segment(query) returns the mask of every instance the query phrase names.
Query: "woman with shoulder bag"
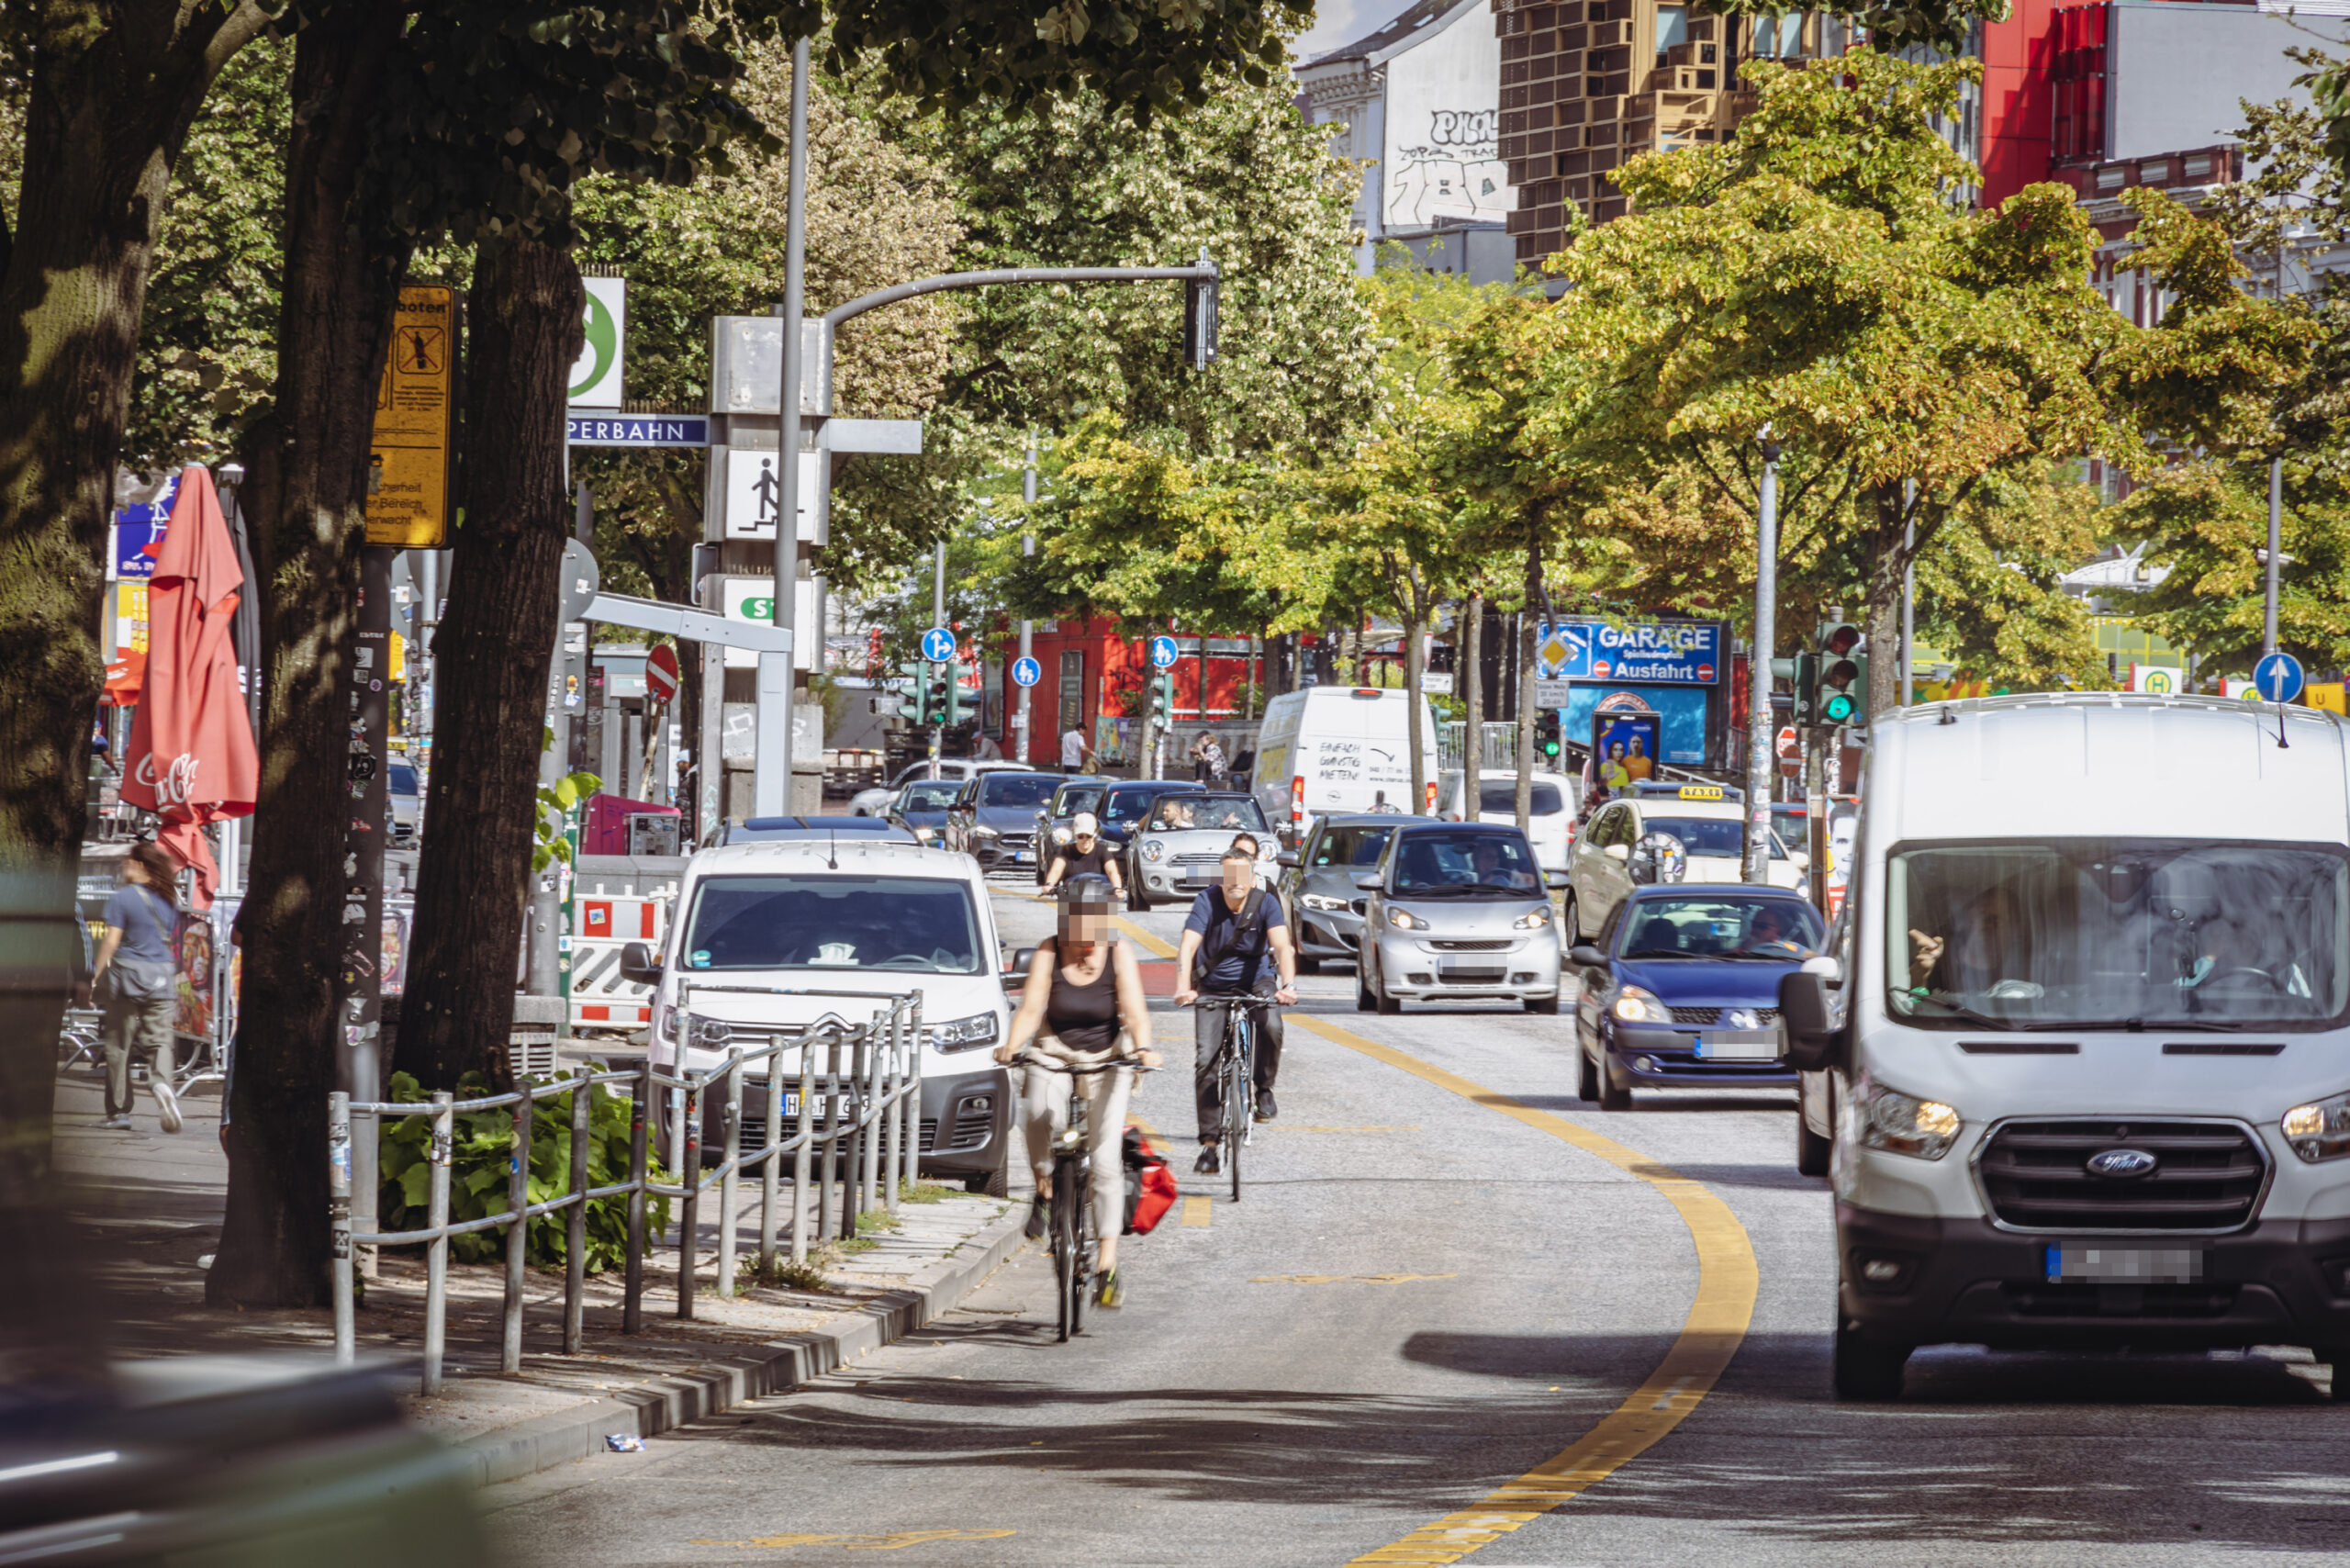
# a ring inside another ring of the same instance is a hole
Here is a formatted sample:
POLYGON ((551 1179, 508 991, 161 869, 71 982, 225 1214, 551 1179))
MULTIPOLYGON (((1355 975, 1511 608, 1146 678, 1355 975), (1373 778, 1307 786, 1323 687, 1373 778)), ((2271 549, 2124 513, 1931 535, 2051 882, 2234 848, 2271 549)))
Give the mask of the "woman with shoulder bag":
POLYGON ((161 1126, 167 1134, 181 1131, 183 1116, 170 1081, 174 1067, 173 1025, 176 1004, 172 942, 178 913, 171 888, 175 874, 169 854, 151 842, 135 845, 120 868, 124 885, 110 897, 103 915, 105 929, 95 961, 95 990, 103 1008, 102 1040, 107 1066, 104 1128, 129 1130, 131 1101, 130 1067, 134 1056, 150 1057, 150 1083, 158 1104, 161 1126))
MULTIPOLYGON (((1149 1016, 1136 962, 1129 946, 1108 937, 1111 890, 1105 878, 1089 872, 1069 878, 1058 886, 1059 934, 1039 945, 1033 955, 1022 1000, 1006 1041, 993 1054, 997 1062, 1009 1065, 1034 1041, 1032 1055, 1060 1066, 1088 1068, 1132 1057, 1155 1069, 1161 1059, 1152 1048, 1149 1016)), ((1092 1222, 1098 1242, 1097 1300, 1105 1308, 1123 1305, 1114 1260, 1125 1217, 1124 1126, 1133 1069, 1079 1073, 1032 1066, 1026 1072, 1021 1114, 1036 1191, 1026 1233, 1033 1238, 1044 1235, 1051 1193, 1053 1139, 1068 1125, 1072 1093, 1085 1095, 1091 1168, 1092 1222)))

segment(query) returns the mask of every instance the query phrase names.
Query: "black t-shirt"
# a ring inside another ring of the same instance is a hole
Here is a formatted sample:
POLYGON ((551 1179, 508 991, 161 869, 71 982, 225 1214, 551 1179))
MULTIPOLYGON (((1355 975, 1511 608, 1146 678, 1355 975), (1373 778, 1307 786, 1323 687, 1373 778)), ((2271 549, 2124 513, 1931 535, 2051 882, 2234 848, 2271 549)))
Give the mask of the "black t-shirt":
POLYGON ((1060 850, 1064 880, 1087 873, 1107 877, 1106 868, 1114 860, 1098 837, 1091 849, 1080 853, 1071 845, 1060 850))

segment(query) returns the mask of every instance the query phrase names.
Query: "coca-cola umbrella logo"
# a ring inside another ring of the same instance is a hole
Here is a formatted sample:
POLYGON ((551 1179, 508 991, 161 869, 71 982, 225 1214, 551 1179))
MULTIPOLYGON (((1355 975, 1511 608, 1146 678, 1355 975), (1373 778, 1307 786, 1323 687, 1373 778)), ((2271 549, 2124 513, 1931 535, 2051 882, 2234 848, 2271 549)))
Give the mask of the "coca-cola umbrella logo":
POLYGON ((193 799, 199 760, 190 754, 183 753, 174 757, 161 776, 156 773, 154 756, 151 754, 140 757, 133 771, 137 782, 153 790, 159 814, 166 814, 170 807, 188 804, 193 799))

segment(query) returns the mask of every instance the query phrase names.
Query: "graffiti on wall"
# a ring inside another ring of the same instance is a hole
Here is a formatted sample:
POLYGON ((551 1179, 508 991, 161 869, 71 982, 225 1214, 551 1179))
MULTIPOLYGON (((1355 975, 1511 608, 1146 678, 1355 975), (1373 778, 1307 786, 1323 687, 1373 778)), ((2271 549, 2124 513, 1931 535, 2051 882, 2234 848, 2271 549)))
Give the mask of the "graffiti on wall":
POLYGON ((1428 227, 1440 218, 1503 220, 1511 202, 1505 167, 1498 156, 1498 109, 1451 108, 1424 109, 1421 125, 1400 128, 1387 174, 1387 227, 1402 230, 1428 227))

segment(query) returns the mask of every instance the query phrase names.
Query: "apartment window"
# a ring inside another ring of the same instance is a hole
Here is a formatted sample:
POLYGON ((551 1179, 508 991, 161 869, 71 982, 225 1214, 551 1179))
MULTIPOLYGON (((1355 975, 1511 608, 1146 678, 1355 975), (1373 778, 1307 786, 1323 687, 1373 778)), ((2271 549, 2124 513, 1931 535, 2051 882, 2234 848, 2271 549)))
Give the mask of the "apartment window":
POLYGON ((2209 153, 2188 156, 2184 161, 2184 174, 2188 179, 2207 178, 2213 173, 2213 160, 2209 153))
POLYGON ((2170 165, 2167 160, 2157 160, 2143 163, 2139 167, 2139 182, 2143 185, 2161 185, 2168 182, 2170 172, 2170 165))
POLYGON ((1082 649, 1064 649, 1060 655, 1059 714, 1056 734, 1064 734, 1072 729, 1083 730, 1084 655, 1082 649))
POLYGON ((1657 7, 1655 48, 1659 65, 1663 65, 1665 51, 1673 46, 1687 41, 1687 8, 1680 5, 1661 6, 1657 7))
POLYGON ((2124 166, 2109 165, 2098 168, 2096 174, 2096 185, 2099 192, 2121 188, 2127 183, 2128 172, 2124 166))

